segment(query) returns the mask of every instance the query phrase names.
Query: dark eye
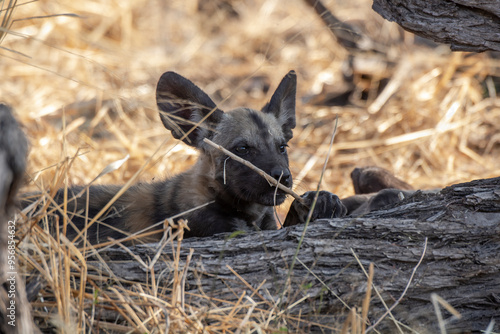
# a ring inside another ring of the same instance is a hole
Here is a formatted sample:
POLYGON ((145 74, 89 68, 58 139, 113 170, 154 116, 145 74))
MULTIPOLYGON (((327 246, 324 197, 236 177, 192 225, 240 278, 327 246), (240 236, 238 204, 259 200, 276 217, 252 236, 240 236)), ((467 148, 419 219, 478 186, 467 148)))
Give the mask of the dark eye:
POLYGON ((238 146, 237 146, 235 150, 236 150, 236 152, 240 155, 244 155, 249 153, 249 149, 248 146, 242 145, 238 146))
POLYGON ((286 153, 286 151, 287 145, 285 144, 283 144, 279 146, 279 149, 280 153, 286 153))

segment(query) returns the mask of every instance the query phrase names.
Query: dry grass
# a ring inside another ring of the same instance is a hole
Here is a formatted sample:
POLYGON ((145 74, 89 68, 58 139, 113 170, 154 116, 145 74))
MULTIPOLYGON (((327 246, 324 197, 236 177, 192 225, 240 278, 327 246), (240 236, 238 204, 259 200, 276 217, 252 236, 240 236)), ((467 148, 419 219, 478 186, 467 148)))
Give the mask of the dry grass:
MULTIPOLYGON (((130 155, 129 159, 118 169, 99 178, 98 183, 124 184, 144 167, 138 179, 145 180, 167 177, 185 170, 196 160, 196 152, 172 139, 160 123, 154 102, 155 83, 165 70, 174 70, 191 79, 226 109, 242 105, 259 108, 265 103, 283 75, 293 68, 298 72, 298 124, 290 149, 290 159, 298 193, 316 188, 337 113, 339 124, 334 151, 324 175, 322 187, 342 196, 352 195, 349 174, 354 166, 377 165, 388 169, 417 188, 441 187, 457 182, 500 175, 500 100, 496 97, 500 72, 500 60, 487 54, 450 53, 446 47, 431 49, 416 45, 411 35, 384 21, 371 11, 371 1, 325 2, 341 19, 358 22, 377 42, 388 45, 384 55, 359 54, 354 57, 354 89, 349 106, 337 107, 300 103, 308 98, 320 99, 343 85, 341 71, 348 54, 335 40, 313 11, 300 1, 227 1, 238 14, 236 18, 227 5, 217 9, 209 7, 224 1, 204 1, 209 6, 200 13, 195 0, 75 1, 42 1, 17 5, 10 34, 3 39, 0 51, 0 89, 3 101, 14 107, 31 143, 27 191, 53 189, 69 184, 88 184, 109 164, 130 155), (37 17, 71 12, 79 16, 37 17), (260 89, 261 82, 270 83, 270 92, 260 89)), ((265 332, 267 322, 257 322, 251 314, 261 312, 259 307, 242 298, 241 304, 214 315, 215 325, 204 328, 197 318, 201 310, 192 305, 184 305, 182 283, 185 268, 177 268, 170 291, 154 286, 137 286, 137 290, 126 290, 118 284, 105 291, 97 289, 104 277, 87 275, 85 252, 63 239, 54 240, 36 226, 29 239, 30 256, 23 258, 28 268, 37 268, 49 285, 35 304, 37 317, 48 319, 64 332, 100 327, 101 331, 178 332, 238 332, 256 328, 265 332), (99 322, 107 308, 119 310, 129 325, 99 322), (95 287, 94 294, 76 284, 77 276, 95 287)))

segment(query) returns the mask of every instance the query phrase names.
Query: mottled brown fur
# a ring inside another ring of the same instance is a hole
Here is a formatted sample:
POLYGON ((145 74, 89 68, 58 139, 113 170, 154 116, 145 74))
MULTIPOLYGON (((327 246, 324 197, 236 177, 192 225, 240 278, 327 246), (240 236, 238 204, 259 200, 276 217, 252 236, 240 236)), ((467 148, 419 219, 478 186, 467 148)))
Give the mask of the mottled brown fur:
MULTIPOLYGON (((148 184, 144 183, 135 185, 126 191, 97 222, 87 229, 87 238, 93 243, 107 241, 108 237, 121 238, 155 225, 158 230, 163 228, 162 222, 170 217, 178 215, 187 221, 189 229, 185 231, 185 237, 202 237, 224 232, 240 230, 268 230, 277 228, 272 206, 282 204, 286 195, 268 184, 266 180, 247 167, 204 143, 202 139, 207 138, 254 164, 287 186, 292 186, 292 177, 288 166, 287 143, 292 137, 295 120, 296 75, 292 70, 283 79, 267 105, 260 111, 247 108, 239 108, 225 113, 199 88, 190 81, 172 71, 164 73, 157 84, 157 102, 162 122, 174 137, 199 150, 200 155, 195 165, 189 170, 170 179, 148 184), (193 212, 192 208, 203 206, 193 212)), ((90 186, 87 212, 87 194, 74 198, 84 188, 74 187, 69 189, 68 216, 78 230, 82 230, 115 195, 120 190, 120 186, 90 186)), ((321 191, 313 218, 327 218, 345 215, 346 210, 336 195, 321 191)), ((304 222, 309 206, 294 202, 285 221, 285 226, 304 222)), ((315 195, 312 191, 304 195, 305 202, 310 205, 315 195)), ((61 189, 54 198, 59 203, 63 203, 64 193, 61 189)), ((141 241, 159 241, 160 233, 141 241)), ((77 233, 70 226, 68 233, 73 238, 77 233)))
MULTIPOLYGON (((192 168, 170 179, 152 183, 139 183, 126 190, 96 222, 89 227, 89 223, 103 209, 120 190, 120 186, 92 186, 85 190, 81 185, 68 189, 68 199, 67 214, 70 222, 67 234, 72 238, 85 228, 87 239, 93 243, 107 241, 109 236, 118 239, 149 229, 159 233, 142 238, 141 241, 157 241, 161 238, 165 220, 172 217, 186 220, 189 226, 183 237, 204 237, 223 232, 277 229, 272 206, 282 204, 286 196, 253 171, 205 143, 202 139, 207 138, 250 162, 287 186, 292 186, 292 177, 288 166, 287 143, 292 138, 295 125, 296 74, 291 70, 283 79, 267 105, 260 111, 247 108, 238 108, 228 112, 221 111, 207 94, 187 79, 173 72, 165 72, 158 82, 156 97, 162 123, 172 133, 173 137, 200 150, 200 156, 192 168)), ((311 215, 312 220, 363 214, 398 202, 401 191, 412 187, 380 167, 355 168, 351 175, 356 195, 341 200, 335 195, 326 191, 319 192, 314 211, 311 215)), ((302 197, 302 203, 294 200, 284 223, 284 227, 304 223, 317 193, 307 191, 302 197)), ((60 189, 54 198, 57 203, 64 203, 64 190, 60 189)), ((57 209, 55 214, 62 215, 63 210, 57 209)), ((407 197, 412 192, 403 192, 407 197)))

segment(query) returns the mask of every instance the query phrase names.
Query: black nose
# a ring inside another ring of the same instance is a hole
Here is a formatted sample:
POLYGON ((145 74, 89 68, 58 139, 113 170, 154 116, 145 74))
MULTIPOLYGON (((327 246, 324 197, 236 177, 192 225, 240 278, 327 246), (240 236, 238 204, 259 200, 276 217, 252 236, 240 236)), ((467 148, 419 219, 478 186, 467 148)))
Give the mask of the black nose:
POLYGON ((291 186, 291 174, 289 170, 287 169, 284 170, 278 167, 274 167, 271 171, 270 175, 277 180, 280 180, 280 184, 281 183, 286 186, 289 187, 291 186))

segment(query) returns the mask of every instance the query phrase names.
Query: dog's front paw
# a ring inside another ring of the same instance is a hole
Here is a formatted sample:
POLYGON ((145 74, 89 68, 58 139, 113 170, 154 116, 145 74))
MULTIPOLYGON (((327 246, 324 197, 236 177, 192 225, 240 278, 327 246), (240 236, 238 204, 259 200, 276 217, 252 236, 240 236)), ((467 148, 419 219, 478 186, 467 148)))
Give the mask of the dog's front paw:
MULTIPOLYGON (((342 217, 346 215, 347 210, 338 197, 338 196, 327 191, 320 191, 311 216, 311 221, 324 218, 329 218, 342 217)), ((295 200, 292 204, 288 214, 285 220, 284 227, 299 224, 307 222, 306 221, 315 198, 316 192, 314 191, 310 191, 301 196, 302 202, 295 200)))
MULTIPOLYGON (((312 221, 319 219, 325 218, 329 218, 342 217, 346 215, 347 211, 346 207, 342 203, 337 195, 334 194, 327 191, 320 191, 311 217, 312 221)), ((300 210, 305 212, 306 216, 304 219, 304 223, 306 219, 314 200, 316 193, 315 191, 310 191, 301 196, 304 200, 304 204, 308 207, 306 209, 304 205, 295 200, 294 204, 297 206, 301 206, 300 210)))

